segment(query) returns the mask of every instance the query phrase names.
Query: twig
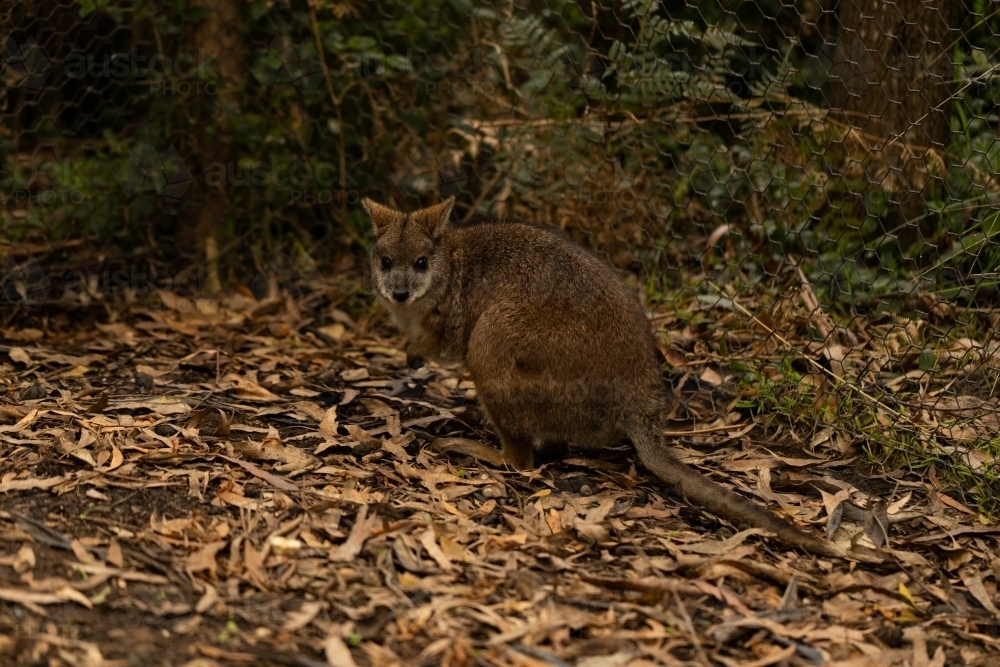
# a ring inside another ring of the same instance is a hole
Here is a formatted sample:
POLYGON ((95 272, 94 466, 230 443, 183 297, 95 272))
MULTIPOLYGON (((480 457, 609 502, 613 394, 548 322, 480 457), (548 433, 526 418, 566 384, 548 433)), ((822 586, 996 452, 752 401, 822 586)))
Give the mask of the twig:
POLYGON ((705 667, 713 667, 707 656, 701 644, 691 618, 687 611, 685 606, 682 601, 678 592, 674 590, 674 597, 687 630, 690 636, 691 643, 693 644, 700 660, 705 667))
POLYGON ((31 244, 17 245, 0 242, 0 253, 15 258, 21 258, 46 254, 53 252, 74 248, 97 239, 93 237, 73 239, 64 241, 42 244, 31 244))
POLYGON ((212 389, 197 405, 192 408, 192 412, 198 409, 214 395, 218 388, 220 377, 220 353, 219 349, 216 349, 216 372, 215 381, 212 389))
POLYGON ((669 436, 681 437, 691 435, 696 435, 707 434, 722 431, 729 431, 741 429, 749 425, 745 423, 739 423, 737 424, 725 425, 700 429, 696 429, 684 431, 663 431, 662 434, 669 436))
POLYGON ((478 207, 493 188, 503 174, 503 170, 498 170, 497 174, 490 181, 481 191, 479 195, 466 214, 463 218, 461 222, 464 223, 468 222, 474 214, 478 207))
POLYGON ((586 582, 609 590, 624 591, 648 592, 655 591, 699 596, 704 595, 705 591, 685 580, 675 579, 668 579, 657 577, 646 577, 637 580, 629 579, 619 579, 593 576, 585 574, 579 574, 580 578, 586 582))
POLYGON ((340 225, 347 230, 346 217, 346 206, 347 202, 346 183, 347 172, 346 161, 345 129, 342 116, 341 105, 345 95, 355 84, 354 82, 347 85, 341 92, 339 96, 335 93, 328 66, 326 62, 324 49, 313 0, 308 0, 307 4, 309 12, 313 35, 328 94, 336 112, 338 125, 339 179, 341 211, 340 225))
MULTIPOLYGON (((989 69, 978 76, 970 79, 967 84, 938 104, 933 107, 926 113, 914 122, 910 124, 910 128, 920 127, 923 121, 934 112, 940 111, 944 105, 956 100, 960 94, 973 85, 987 78, 999 69, 997 66, 991 66, 989 69)), ((883 150, 895 143, 905 132, 896 135, 883 147, 883 150)), ((1000 50, 996 49, 989 57, 995 56, 1000 50)))

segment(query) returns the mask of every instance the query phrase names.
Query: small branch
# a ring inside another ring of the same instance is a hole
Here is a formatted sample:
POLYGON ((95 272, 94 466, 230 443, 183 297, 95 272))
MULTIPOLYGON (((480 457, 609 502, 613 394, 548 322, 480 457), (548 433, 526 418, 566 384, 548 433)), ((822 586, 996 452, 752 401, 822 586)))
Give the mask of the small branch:
POLYGON ((339 96, 335 93, 329 69, 326 62, 322 39, 313 0, 309 0, 308 5, 313 35, 328 94, 336 112, 338 127, 339 176, 340 198, 340 223, 345 229, 347 216, 346 203, 347 196, 346 191, 346 156, 345 133, 341 105, 344 97, 354 84, 353 82, 345 87, 339 96))
POLYGON ((683 619, 691 641, 698 655, 700 662, 706 667, 713 667, 701 644, 691 618, 679 595, 675 590, 674 595, 675 601, 679 609, 682 619, 683 619))

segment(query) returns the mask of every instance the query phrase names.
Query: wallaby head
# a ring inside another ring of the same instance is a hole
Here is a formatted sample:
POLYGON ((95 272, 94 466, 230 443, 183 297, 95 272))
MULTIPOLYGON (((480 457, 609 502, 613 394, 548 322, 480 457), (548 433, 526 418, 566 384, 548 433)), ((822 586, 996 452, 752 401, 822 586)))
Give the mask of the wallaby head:
POLYGON ((373 286, 377 294, 390 304, 397 307, 415 303, 429 292, 442 272, 443 259, 441 255, 440 240, 449 219, 455 201, 452 197, 436 205, 408 213, 401 212, 368 199, 363 199, 362 204, 371 219, 375 235, 375 242, 371 256, 371 269, 373 286))

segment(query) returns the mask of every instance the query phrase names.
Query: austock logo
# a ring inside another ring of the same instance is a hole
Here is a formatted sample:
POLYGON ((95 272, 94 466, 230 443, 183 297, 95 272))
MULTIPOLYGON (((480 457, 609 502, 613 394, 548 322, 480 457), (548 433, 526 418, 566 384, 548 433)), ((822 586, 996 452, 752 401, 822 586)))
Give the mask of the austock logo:
POLYGON ((436 190, 441 197, 446 197, 459 194, 470 178, 462 166, 461 155, 455 151, 441 156, 433 152, 428 146, 422 144, 413 147, 407 156, 392 174, 391 180, 405 197, 413 196, 436 190))
POLYGON ((298 88, 305 90, 314 90, 319 86, 323 78, 323 67, 313 43, 306 40, 297 45, 291 44, 288 40, 281 37, 275 37, 267 49, 253 64, 251 70, 254 76, 262 86, 267 87, 275 83, 291 83, 298 88))
POLYGON ((161 154, 152 145, 142 143, 134 150, 126 163, 118 173, 116 179, 130 199, 142 190, 154 190, 163 197, 169 208, 171 214, 177 214, 180 201, 194 178, 174 146, 170 146, 167 151, 161 154))
POLYGON ((22 87, 29 98, 37 97, 41 92, 44 85, 52 72, 52 66, 34 39, 29 37, 19 42, 12 37, 8 37, 0 50, 0 77, 6 86, 11 88, 22 87))
POLYGON ((278 295, 283 289, 296 290, 304 280, 318 276, 315 265, 308 256, 300 256, 296 258, 283 253, 275 253, 270 259, 264 268, 251 282, 249 287, 257 298, 261 299, 272 298, 278 295))
POLYGON ((40 264, 30 255, 20 260, 9 254, 3 256, 0 262, 0 304, 13 303, 29 308, 43 303, 49 295, 52 288, 52 284, 47 274, 40 264))

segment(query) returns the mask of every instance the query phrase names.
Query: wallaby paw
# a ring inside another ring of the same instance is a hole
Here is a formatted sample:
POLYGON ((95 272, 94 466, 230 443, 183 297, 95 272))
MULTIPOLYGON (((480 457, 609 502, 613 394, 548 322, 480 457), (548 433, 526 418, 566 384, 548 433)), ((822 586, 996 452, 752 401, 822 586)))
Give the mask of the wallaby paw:
POLYGON ((424 366, 424 361, 423 357, 419 356, 413 356, 407 353, 406 363, 409 368, 413 370, 416 370, 424 366))

